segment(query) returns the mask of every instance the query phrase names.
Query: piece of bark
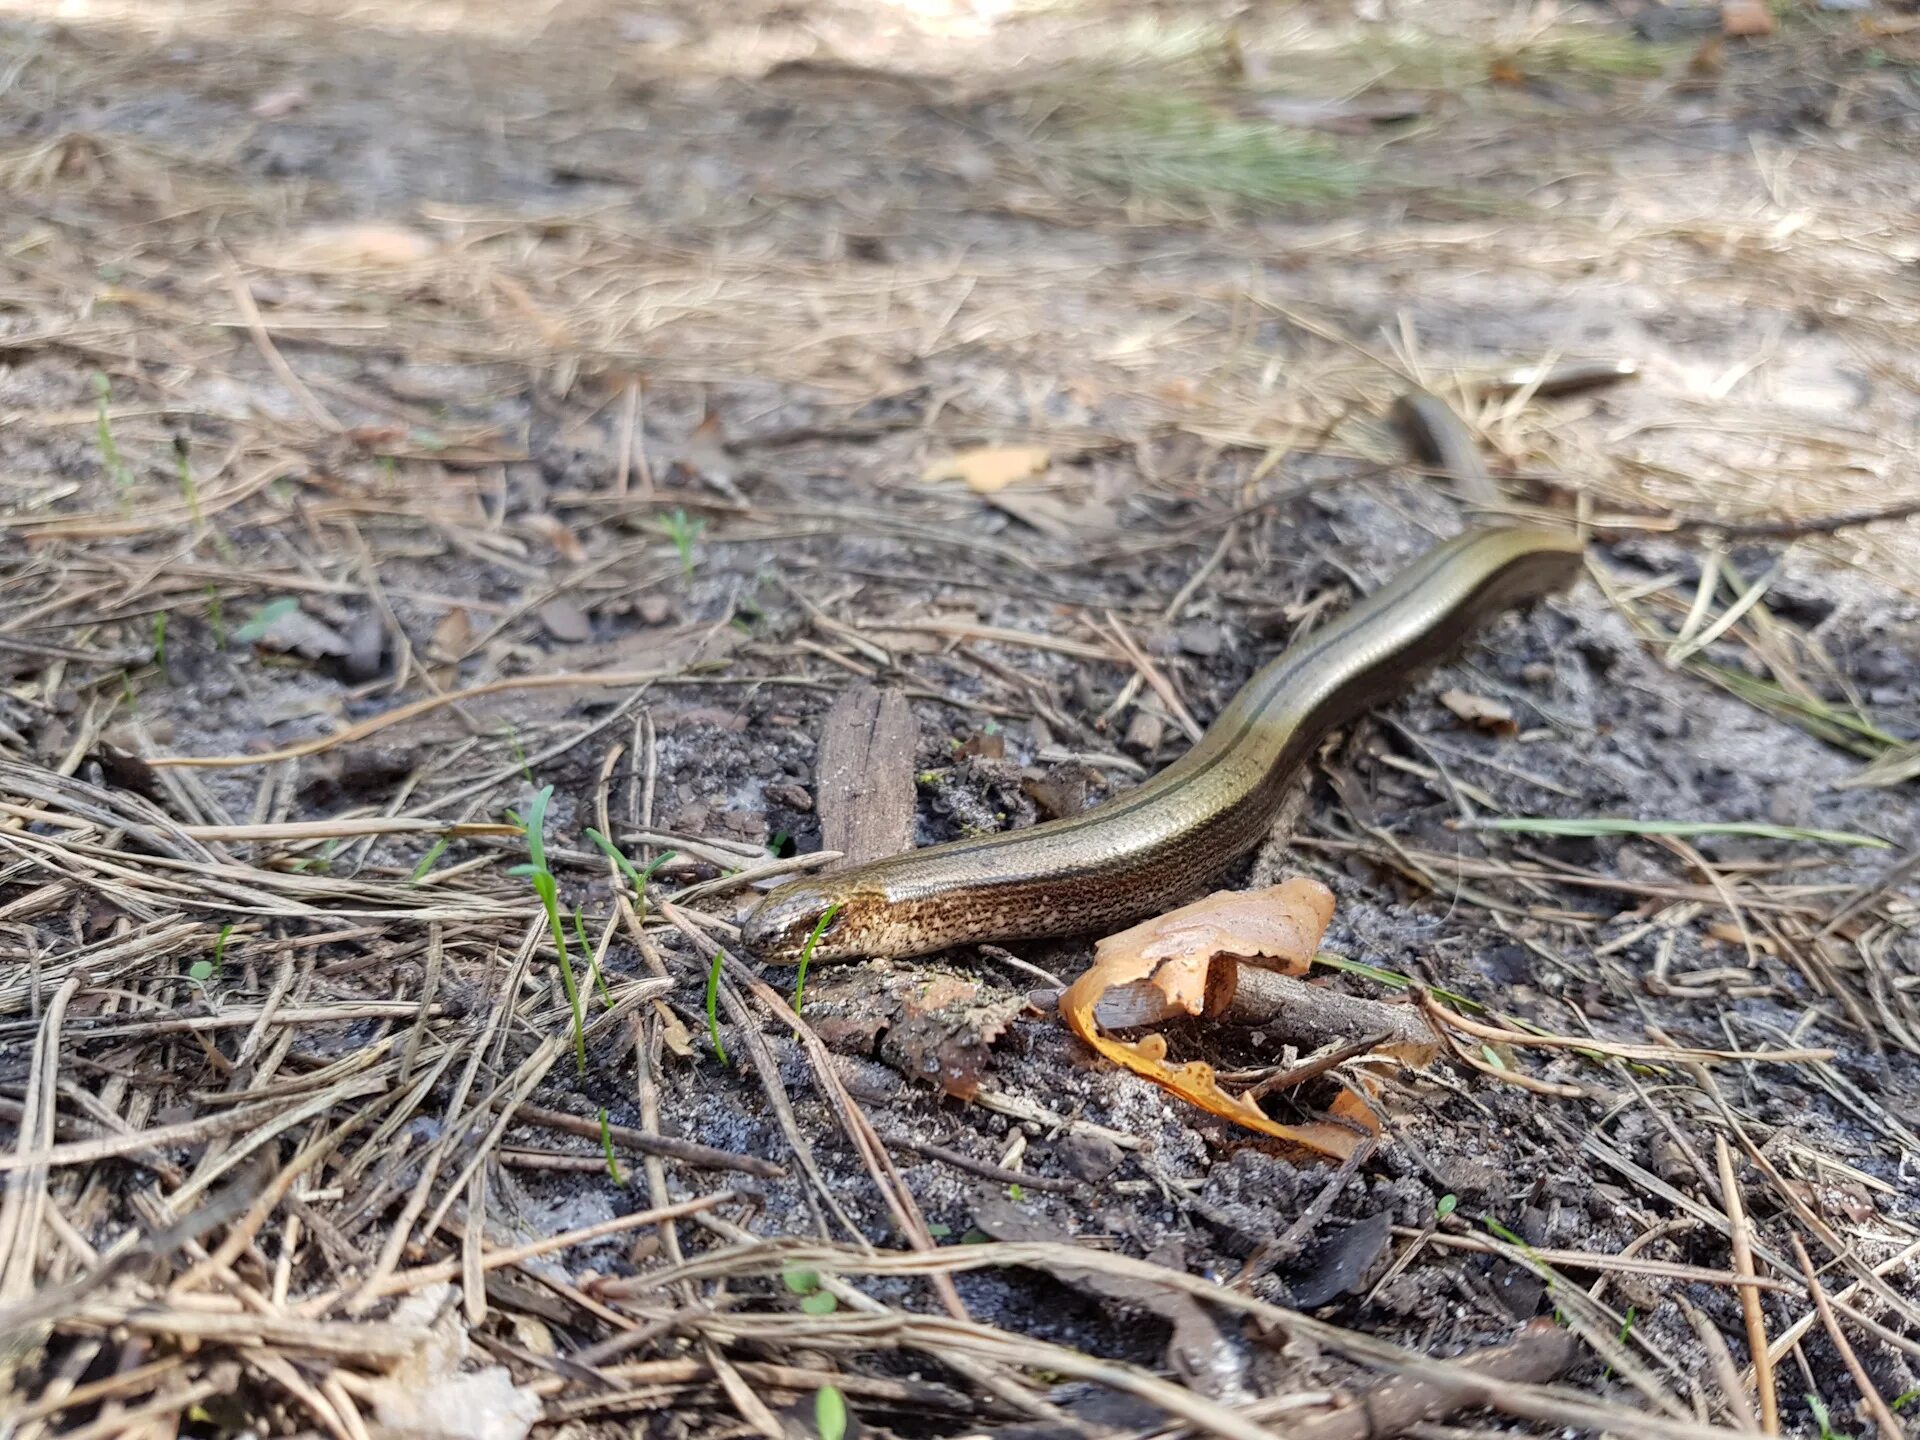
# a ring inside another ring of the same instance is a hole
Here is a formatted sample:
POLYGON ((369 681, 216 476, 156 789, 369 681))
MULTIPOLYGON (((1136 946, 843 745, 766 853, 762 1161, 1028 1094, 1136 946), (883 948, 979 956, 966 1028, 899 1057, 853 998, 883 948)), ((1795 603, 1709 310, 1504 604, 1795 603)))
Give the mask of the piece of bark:
POLYGON ((897 854, 912 847, 915 810, 914 765, 918 732, 908 703, 901 691, 862 685, 842 693, 830 708, 822 728, 815 774, 815 801, 820 820, 823 849, 840 851, 843 858, 827 869, 841 869, 897 854))

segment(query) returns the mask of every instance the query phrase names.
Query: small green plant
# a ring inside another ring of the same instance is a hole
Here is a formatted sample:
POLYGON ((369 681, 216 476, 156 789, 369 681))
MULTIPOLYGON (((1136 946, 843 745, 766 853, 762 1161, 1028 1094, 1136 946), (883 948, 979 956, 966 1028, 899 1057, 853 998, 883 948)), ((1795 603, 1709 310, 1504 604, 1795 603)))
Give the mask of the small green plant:
POLYGON ((716 951, 708 975, 705 996, 705 1011, 710 1042, 715 1053, 723 1064, 730 1064, 721 1038, 717 1021, 718 988, 724 957, 724 951, 716 951))
POLYGON ((222 965, 229 938, 234 927, 231 921, 220 928, 211 957, 194 961, 187 973, 190 981, 201 986, 218 974, 222 965))
POLYGON ((190 464, 188 443, 184 435, 175 435, 173 443, 178 478, 183 500, 197 532, 205 528, 205 524, 196 483, 193 478, 190 464))
POLYGON ((822 1288, 819 1273, 810 1269, 788 1267, 782 1271, 782 1281, 787 1290, 800 1298, 800 1307, 806 1314, 823 1315, 833 1313, 837 1307, 837 1299, 832 1293, 822 1288))
POLYGON ((1260 120, 1245 118, 1185 95, 1121 89, 1107 91, 1080 109, 1074 124, 1048 132, 1048 147, 1070 168, 1130 201, 1170 205, 1180 210, 1251 209, 1324 203, 1354 192, 1362 171, 1325 141, 1260 120))
POLYGON ((166 645, 167 616, 164 611, 155 614, 152 623, 154 660, 164 674, 168 672, 166 645))
POLYGON ((676 508, 671 515, 664 517, 661 523, 664 532, 673 544, 680 558, 685 576, 690 580, 694 572, 693 545, 705 526, 705 519, 688 517, 683 509, 676 508))
POLYGON ((1819 1440, 1853 1440, 1849 1434, 1833 1430, 1829 1408, 1817 1393, 1805 1392, 1804 1397, 1818 1427, 1819 1440))
POLYGON ((217 648, 222 649, 226 648, 228 637, 224 622, 224 616, 222 599, 215 585, 210 582, 206 588, 208 603, 208 621, 217 648))
POLYGON ((508 745, 523 778, 530 787, 537 783, 530 769, 528 756, 519 736, 517 728, 510 723, 508 727, 508 745))
POLYGON ((252 644, 261 640, 280 621, 293 614, 299 607, 299 602, 291 597, 280 597, 256 609, 247 621, 232 632, 233 638, 243 644, 252 644))
POLYGON ((614 1006, 611 994, 600 967, 596 948, 588 940, 581 911, 577 908, 572 911, 572 922, 575 936, 588 962, 595 986, 605 1006, 610 1009, 614 1006))
POLYGON ((1915 1387, 1904 1392, 1889 1403, 1892 1410, 1898 1412, 1920 1399, 1920 1387, 1915 1387))
POLYGON ((1008 1186, 1008 1195, 1010 1200, 1016 1203, 1024 1202, 1024 1189, 1020 1184, 1014 1183, 1008 1186))
POLYGON ((572 965, 567 937, 560 916, 556 879, 547 864, 544 846, 544 820, 554 787, 547 785, 537 794, 521 827, 528 846, 529 863, 511 868, 509 874, 528 876, 544 908, 555 947, 564 989, 571 1010, 577 1071, 584 1075, 586 1071, 585 1031, 583 1006, 572 965))
POLYGON ((408 883, 416 885, 421 882, 447 848, 448 840, 443 837, 436 840, 413 870, 408 883))
POLYGON ((590 827, 585 832, 589 839, 615 864, 631 885, 639 902, 638 913, 641 920, 645 918, 646 888, 655 872, 668 861, 674 858, 676 852, 666 851, 657 857, 643 870, 637 869, 625 855, 602 833, 590 827))
POLYGON ((329 872, 332 858, 346 842, 342 839, 335 839, 324 843, 317 855, 298 859, 292 862, 288 868, 295 873, 313 873, 324 874, 329 872))
POLYGON ((799 958, 793 1002, 793 1008, 797 1015, 801 1010, 807 971, 814 951, 825 929, 842 907, 836 903, 828 908, 820 917, 803 948, 799 958))
POLYGON ((600 1107, 598 1114, 602 1144, 609 1174, 615 1185, 622 1185, 626 1183, 620 1171, 615 1155, 609 1126, 608 1113, 605 1107, 600 1107))
POLYGON ((1483 1223, 1489 1231, 1510 1245, 1523 1250, 1531 1249, 1528 1243, 1515 1232, 1498 1220, 1490 1216, 1483 1216, 1483 1223))
POLYGON ((1436 1221, 1444 1220, 1454 1212, 1458 1204, 1458 1196, 1451 1193, 1442 1196, 1436 1207, 1435 1217, 1436 1221))
POLYGON ((816 1429, 821 1440, 844 1440, 848 1423, 848 1412, 843 1396, 835 1386, 829 1384, 821 1387, 816 1393, 814 1412, 816 1429))
POLYGON ((123 509, 131 509, 131 494, 136 478, 122 456, 113 433, 110 414, 111 384, 105 373, 95 372, 92 378, 97 401, 97 436, 103 467, 115 486, 123 509))

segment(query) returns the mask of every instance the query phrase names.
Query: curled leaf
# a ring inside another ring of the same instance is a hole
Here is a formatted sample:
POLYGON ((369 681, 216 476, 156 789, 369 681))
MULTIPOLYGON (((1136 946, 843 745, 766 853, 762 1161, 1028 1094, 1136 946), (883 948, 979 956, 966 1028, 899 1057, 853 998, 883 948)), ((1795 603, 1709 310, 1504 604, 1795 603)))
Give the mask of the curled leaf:
POLYGON ((1040 446, 985 446, 970 449, 937 459, 923 471, 923 479, 929 482, 959 478, 977 493, 988 494, 998 492, 1014 482, 1037 475, 1047 468, 1051 457, 1048 448, 1040 446))
POLYGON ((1100 941, 1093 964, 1061 997, 1058 1010, 1071 1031, 1100 1054, 1205 1110, 1254 1131, 1345 1160, 1361 1139, 1355 1132, 1335 1124, 1284 1125, 1270 1119, 1252 1099, 1225 1091, 1206 1062, 1168 1062, 1166 1038, 1153 1033, 1131 1043, 1103 1035, 1097 1010, 1104 995, 1118 987, 1149 986, 1156 991, 1161 1013, 1203 1014, 1208 1008, 1209 981, 1221 956, 1254 960, 1297 974, 1306 971, 1333 912, 1333 894, 1318 881, 1297 877, 1269 889, 1251 892, 1221 892, 1100 941))

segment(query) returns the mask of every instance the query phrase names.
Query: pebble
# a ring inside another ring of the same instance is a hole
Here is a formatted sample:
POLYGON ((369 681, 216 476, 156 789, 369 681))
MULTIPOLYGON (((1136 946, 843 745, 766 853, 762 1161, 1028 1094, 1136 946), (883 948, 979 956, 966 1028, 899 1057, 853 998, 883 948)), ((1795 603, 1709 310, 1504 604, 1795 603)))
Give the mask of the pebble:
POLYGON ((1066 1169, 1077 1178, 1090 1183, 1096 1183, 1108 1177, 1121 1163, 1123 1156, 1118 1146, 1100 1135, 1070 1134, 1060 1143, 1059 1156, 1066 1169))

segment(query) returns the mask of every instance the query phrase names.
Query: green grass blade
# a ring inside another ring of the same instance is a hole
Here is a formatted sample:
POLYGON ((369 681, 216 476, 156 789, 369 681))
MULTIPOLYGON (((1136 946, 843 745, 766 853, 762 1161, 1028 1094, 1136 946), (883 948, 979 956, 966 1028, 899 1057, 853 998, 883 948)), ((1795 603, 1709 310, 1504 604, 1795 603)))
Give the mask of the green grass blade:
POLYGON ((724 951, 716 951, 709 971, 705 995, 705 1011, 710 1039, 714 1052, 724 1065, 730 1063, 720 1036, 717 1020, 717 1005, 719 980, 724 959, 724 951))

